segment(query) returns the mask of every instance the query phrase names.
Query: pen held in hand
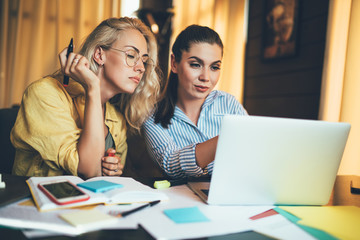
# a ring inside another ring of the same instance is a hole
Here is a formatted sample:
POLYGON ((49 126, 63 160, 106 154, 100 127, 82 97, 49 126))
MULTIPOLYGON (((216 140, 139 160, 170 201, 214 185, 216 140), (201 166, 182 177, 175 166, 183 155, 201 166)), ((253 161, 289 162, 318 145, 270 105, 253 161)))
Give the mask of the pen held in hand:
MULTIPOLYGON (((67 56, 67 59, 69 55, 72 51, 73 53, 73 39, 72 37, 68 47, 67 52, 66 58, 67 56)), ((65 87, 68 86, 69 82, 69 76, 65 75, 64 74, 63 83, 63 84, 65 87)))
POLYGON ((161 201, 159 200, 155 200, 157 201, 153 201, 139 207, 135 208, 134 209, 122 212, 114 211, 110 211, 109 214, 116 217, 124 217, 136 212, 142 209, 153 206, 159 203, 161 201))

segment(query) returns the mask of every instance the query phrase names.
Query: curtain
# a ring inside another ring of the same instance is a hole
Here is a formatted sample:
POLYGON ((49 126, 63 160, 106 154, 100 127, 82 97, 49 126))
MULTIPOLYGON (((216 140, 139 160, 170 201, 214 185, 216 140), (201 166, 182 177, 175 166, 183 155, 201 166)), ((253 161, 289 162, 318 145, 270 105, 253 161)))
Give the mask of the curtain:
POLYGON ((360 48, 359 44, 360 38, 360 30, 358 24, 360 21, 360 1, 356 0, 330 0, 328 26, 322 84, 322 89, 319 119, 330 121, 336 121, 347 122, 351 124, 351 128, 349 136, 338 174, 339 175, 360 175, 360 150, 359 146, 360 138, 360 73, 359 62, 360 48))
POLYGON ((173 31, 171 42, 171 46, 178 34, 189 25, 196 24, 208 26, 218 32, 224 44, 224 56, 222 64, 221 76, 216 88, 232 94, 242 103, 243 97, 243 88, 244 66, 247 25, 247 0, 174 0, 173 3, 174 8, 173 31))
POLYGON ((58 57, 58 53, 68 45, 71 38, 74 38, 75 49, 79 46, 87 35, 103 20, 110 17, 120 17, 120 12, 121 0, 1 0, 0 39, 0 108, 8 107, 21 102, 22 95, 26 87, 32 82, 54 72, 59 68, 58 57))

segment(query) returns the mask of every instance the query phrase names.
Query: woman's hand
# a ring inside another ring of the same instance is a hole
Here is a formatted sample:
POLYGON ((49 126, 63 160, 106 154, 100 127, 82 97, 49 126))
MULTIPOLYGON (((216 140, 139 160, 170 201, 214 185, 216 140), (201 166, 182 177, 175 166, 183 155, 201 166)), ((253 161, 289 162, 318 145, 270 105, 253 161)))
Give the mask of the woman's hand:
POLYGON ((66 75, 70 77, 81 84, 86 90, 95 84, 99 84, 100 80, 99 79, 95 74, 95 73, 90 70, 90 64, 88 60, 83 56, 79 54, 75 53, 70 53, 68 57, 66 57, 67 53, 67 48, 66 48, 59 54, 59 58, 61 67, 61 71, 62 71, 64 75, 66 75))
POLYGON ((118 176, 122 175, 124 166, 121 164, 120 163, 120 157, 116 156, 115 153, 116 152, 113 148, 109 148, 106 152, 106 157, 105 155, 102 159, 102 175, 105 176, 118 176))

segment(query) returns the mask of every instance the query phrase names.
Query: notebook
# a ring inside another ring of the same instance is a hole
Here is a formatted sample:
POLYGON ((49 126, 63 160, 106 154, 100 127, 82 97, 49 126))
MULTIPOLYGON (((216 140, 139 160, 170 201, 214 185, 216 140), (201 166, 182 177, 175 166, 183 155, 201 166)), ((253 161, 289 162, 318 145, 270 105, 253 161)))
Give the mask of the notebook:
POLYGON ((329 201, 350 129, 350 124, 346 123, 330 122, 315 120, 305 120, 285 118, 228 115, 223 118, 218 141, 214 163, 213 173, 210 182, 189 182, 188 186, 208 204, 219 205, 325 205, 329 201))

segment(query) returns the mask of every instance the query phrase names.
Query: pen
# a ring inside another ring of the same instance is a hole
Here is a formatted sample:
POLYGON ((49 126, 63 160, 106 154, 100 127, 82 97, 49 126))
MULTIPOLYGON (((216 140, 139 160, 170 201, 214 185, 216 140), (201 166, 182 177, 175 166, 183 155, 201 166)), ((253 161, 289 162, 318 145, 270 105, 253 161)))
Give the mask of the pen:
POLYGON ((157 201, 153 201, 141 206, 131 210, 122 212, 120 213, 114 214, 113 212, 109 214, 114 215, 117 217, 124 217, 136 212, 142 209, 153 206, 159 203, 161 201, 159 200, 155 200, 157 201))
MULTIPOLYGON (((72 37, 68 47, 67 52, 66 58, 67 56, 67 59, 69 55, 72 51, 73 53, 73 39, 72 37)), ((63 83, 63 84, 65 87, 68 86, 69 82, 69 76, 65 75, 64 74, 63 83)))

